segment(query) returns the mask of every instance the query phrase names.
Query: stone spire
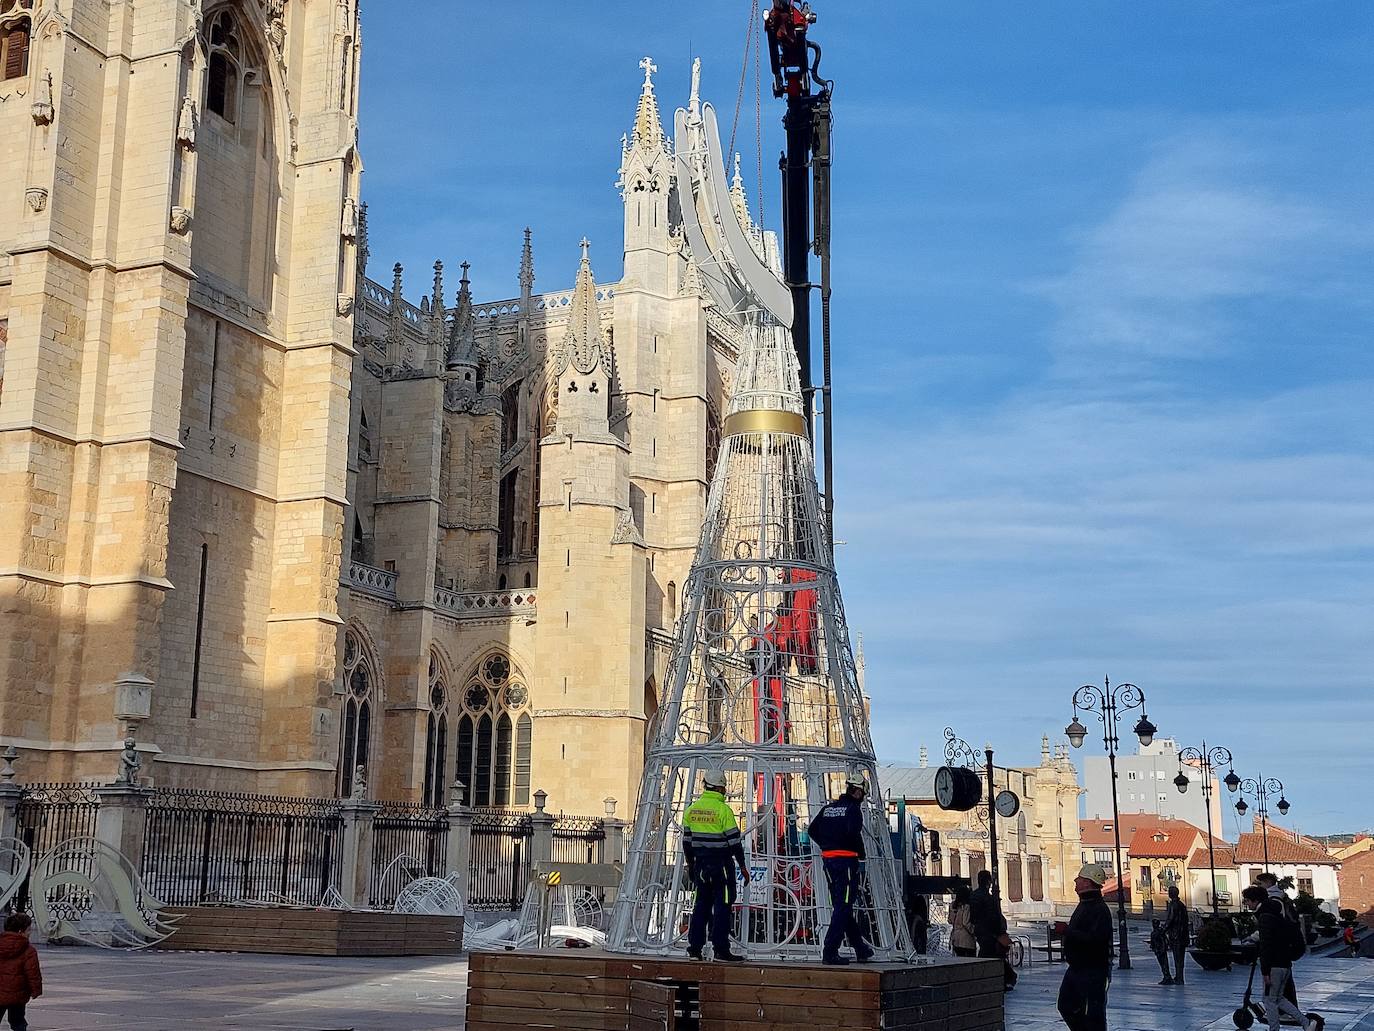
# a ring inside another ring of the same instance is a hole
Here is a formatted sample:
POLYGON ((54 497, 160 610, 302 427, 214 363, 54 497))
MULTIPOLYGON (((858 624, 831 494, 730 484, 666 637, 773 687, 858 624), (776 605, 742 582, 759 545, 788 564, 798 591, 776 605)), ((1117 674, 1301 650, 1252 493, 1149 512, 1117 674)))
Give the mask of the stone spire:
POLYGON ((1050 744, 1048 735, 1042 735, 1042 747, 1041 754, 1043 766, 1048 766, 1051 759, 1050 744))
POLYGON ((741 226, 757 250, 761 249, 761 233, 759 228, 753 221, 749 208, 741 171, 741 159, 738 152, 734 154, 733 173, 730 193, 734 209, 741 226))
POLYGON ((630 142, 633 146, 650 150, 665 150, 665 137, 653 88, 652 75, 658 68, 647 55, 639 64, 645 74, 637 109, 633 131, 630 142))
POLYGON ((436 260, 434 264, 434 282, 430 313, 429 339, 436 358, 443 347, 445 324, 445 311, 443 277, 443 264, 441 260, 436 260))
POLYGON ((527 298, 531 296, 535 278, 534 266, 532 252, 531 229, 527 226, 524 231, 524 238, 521 259, 519 277, 522 298, 527 298))
POLYGON ((404 330, 402 286, 403 268, 400 263, 395 263, 393 270, 393 283, 388 316, 387 345, 388 363, 393 366, 405 366, 410 364, 409 346, 404 330))
POLYGON ((370 250, 368 240, 368 204, 364 201, 358 208, 357 248, 357 262, 359 274, 365 276, 367 265, 370 255, 370 250))
POLYGON ((476 321, 472 306, 469 275, 470 263, 466 262, 461 263, 462 274, 446 356, 446 365, 451 369, 464 365, 476 367, 479 360, 476 341, 476 321))
POLYGON ((604 340, 597 300, 597 290, 589 259, 589 241, 584 237, 581 242, 582 255, 571 302, 568 329, 554 355, 553 376, 560 376, 571 367, 581 374, 591 373, 599 363, 609 376, 611 369, 611 352, 604 340))

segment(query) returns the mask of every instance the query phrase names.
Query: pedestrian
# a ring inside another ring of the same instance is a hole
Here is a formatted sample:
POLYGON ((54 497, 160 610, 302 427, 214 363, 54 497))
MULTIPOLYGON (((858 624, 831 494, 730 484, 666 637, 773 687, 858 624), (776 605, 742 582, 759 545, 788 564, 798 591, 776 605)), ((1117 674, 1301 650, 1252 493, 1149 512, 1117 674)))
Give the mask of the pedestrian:
POLYGON ((696 893, 689 927, 688 957, 701 961, 709 927, 715 960, 740 963, 745 957, 732 953, 730 940, 732 907, 735 897, 736 865, 747 887, 750 879, 737 818, 725 799, 726 779, 723 772, 711 771, 704 775, 704 791, 685 811, 683 845, 688 875, 696 893))
POLYGON ((1067 966, 1060 988, 1057 1004, 1059 1013, 1069 1031, 1107 1031, 1106 1007, 1111 975, 1112 948, 1114 933, 1112 915, 1102 895, 1102 886, 1108 878, 1101 864, 1084 864, 1075 880, 1074 887, 1079 899, 1064 936, 1063 953, 1067 966))
POLYGON ((4 932, 0 936, 0 1017, 8 1016, 11 1031, 25 1031, 29 1027, 26 1017, 26 1006, 33 999, 42 996, 43 989, 39 958, 29 938, 33 918, 21 912, 8 915, 4 923, 4 932))
POLYGON ((928 936, 930 922, 929 913, 929 904, 927 896, 917 890, 915 875, 907 874, 904 878, 904 913, 913 944, 914 951, 919 955, 927 954, 929 945, 928 936))
MULTIPOLYGON (((1278 877, 1271 872, 1263 871, 1255 876, 1255 884, 1265 890, 1266 896, 1280 908, 1285 919, 1292 923, 1300 932, 1301 924, 1294 902, 1278 884, 1278 877)), ((1297 998, 1295 981, 1290 977, 1286 982, 1284 988, 1285 998, 1297 1009, 1301 1009, 1297 998)), ((1253 938, 1258 939, 1258 931, 1253 938)))
POLYGON ((1343 928, 1342 937, 1343 944, 1347 950, 1350 957, 1357 957, 1357 944, 1355 936, 1354 924, 1348 924, 1343 928))
POLYGON ((1190 920, 1187 906, 1182 900, 1177 886, 1171 885, 1168 889, 1168 897, 1164 925, 1167 942, 1174 959, 1173 983, 1180 985, 1185 984, 1184 971, 1186 952, 1190 937, 1190 920))
POLYGON ((978 888, 970 895, 970 913, 979 956, 986 958, 997 958, 1002 960, 1004 969, 1004 990, 1012 991, 1019 977, 1009 962, 1010 940, 1007 934, 1008 926, 1001 909, 999 896, 993 889, 993 877, 989 870, 981 870, 978 874, 978 888))
POLYGON ((951 904, 950 913, 951 934, 950 939, 951 949, 956 956, 973 958, 977 955, 976 940, 973 929, 970 905, 970 890, 967 884, 961 883, 956 886, 951 904))
POLYGON ((1292 963, 1298 950, 1297 936, 1301 932, 1284 914, 1282 904, 1268 895, 1265 887, 1253 885, 1242 890, 1244 908, 1257 914, 1259 942, 1258 962, 1264 983, 1264 1005, 1270 1031, 1280 1031, 1283 1015, 1291 1018, 1305 1031, 1313 1031, 1318 1026, 1315 1020, 1308 1021, 1300 1009, 1285 996, 1284 984, 1292 978, 1292 963))
POLYGON ((847 938, 858 962, 865 963, 873 956, 873 949, 864 939, 854 912, 859 892, 861 864, 865 859, 862 804, 866 794, 866 782, 856 774, 847 779, 844 793, 818 813, 809 826, 809 839, 820 849, 832 905, 832 915, 823 945, 822 962, 831 965, 845 965, 850 961, 838 953, 841 942, 847 938))
POLYGON ((1169 950, 1167 936, 1163 921, 1159 919, 1151 919, 1152 929, 1149 938, 1149 947, 1156 957, 1162 972, 1162 980, 1158 983, 1162 985, 1171 985, 1175 983, 1170 971, 1168 956, 1169 950))

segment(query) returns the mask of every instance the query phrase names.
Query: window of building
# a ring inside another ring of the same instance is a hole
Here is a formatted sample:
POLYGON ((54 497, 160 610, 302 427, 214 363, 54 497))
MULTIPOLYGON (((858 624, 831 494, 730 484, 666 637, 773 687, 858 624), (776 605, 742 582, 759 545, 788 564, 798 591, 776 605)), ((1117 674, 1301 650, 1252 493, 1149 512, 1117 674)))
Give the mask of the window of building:
POLYGON ((1022 866, 1020 856, 1008 856, 1006 868, 1007 876, 1007 897, 1010 902, 1019 902, 1023 900, 1022 866))
POLYGON ((29 56, 31 45, 31 12, 33 0, 0 0, 0 79, 7 80, 27 77, 29 69, 29 56))
POLYGON ((445 805, 447 761, 448 723, 448 690, 442 664, 436 654, 430 653, 429 688, 430 711, 427 716, 426 747, 423 793, 423 805, 437 807, 445 805))
POLYGON ((1299 868, 1295 880, 1297 890, 1306 894, 1315 896, 1314 885, 1314 875, 1312 870, 1299 868))
POLYGON ((501 450, 503 454, 516 445, 519 439, 519 403, 521 382, 516 382, 504 390, 502 394, 502 411, 501 450))
POLYGON ((1127 780, 1134 781, 1139 779, 1138 771, 1132 770, 1127 770, 1127 780))
POLYGON ((516 488, 519 473, 518 469, 510 472, 501 479, 499 493, 498 520, 498 538, 497 547, 498 559, 510 558, 514 550, 515 537, 514 531, 515 521, 516 488))
POLYGON ((351 796, 354 789, 356 772, 360 767, 365 771, 369 762, 373 712, 375 707, 374 694, 377 677, 374 664, 366 652, 360 636, 352 628, 345 630, 344 671, 344 694, 341 717, 341 736, 339 768, 339 793, 342 798, 351 796))
POLYGON ((503 652, 491 652, 479 661, 468 678, 461 700, 462 712, 457 725, 457 777, 469 787, 468 797, 471 805, 481 807, 529 804, 532 739, 532 721, 528 711, 529 693, 523 676, 503 652))
POLYGON ((1093 861, 1096 863, 1106 865, 1114 864, 1115 860, 1113 851, 1102 849, 1095 849, 1093 855, 1093 861))
POLYGON ((1029 894, 1032 901, 1044 901, 1043 866, 1043 862, 1040 856, 1032 856, 1027 859, 1029 887, 1029 894))
POLYGON ((237 123, 240 71, 243 54, 237 25, 232 11, 224 10, 217 14, 211 24, 209 40, 210 45, 206 107, 231 124, 237 123))

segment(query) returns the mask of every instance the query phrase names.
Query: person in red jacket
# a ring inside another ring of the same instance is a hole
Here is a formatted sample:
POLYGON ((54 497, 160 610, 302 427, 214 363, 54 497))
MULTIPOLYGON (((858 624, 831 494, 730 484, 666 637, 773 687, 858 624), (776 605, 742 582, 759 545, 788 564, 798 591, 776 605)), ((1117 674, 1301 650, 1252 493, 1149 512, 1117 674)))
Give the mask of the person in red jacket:
POLYGON ((28 1002, 42 995, 42 980, 38 954, 28 938, 33 919, 25 913, 14 913, 5 918, 4 933, 0 935, 0 1017, 8 1016, 11 1029, 15 1031, 26 1031, 28 1024, 25 1013, 28 1002))

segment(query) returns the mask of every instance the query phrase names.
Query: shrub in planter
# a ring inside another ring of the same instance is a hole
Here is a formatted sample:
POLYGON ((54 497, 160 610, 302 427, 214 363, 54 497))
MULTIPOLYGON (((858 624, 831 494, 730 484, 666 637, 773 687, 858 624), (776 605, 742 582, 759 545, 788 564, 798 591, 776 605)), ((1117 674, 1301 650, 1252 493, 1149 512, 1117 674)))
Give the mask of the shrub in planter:
POLYGON ((1210 919, 1203 922, 1193 944, 1197 952, 1229 953, 1232 945, 1232 929, 1228 920, 1220 919, 1210 919))

